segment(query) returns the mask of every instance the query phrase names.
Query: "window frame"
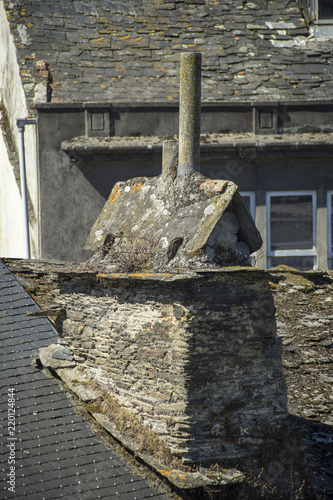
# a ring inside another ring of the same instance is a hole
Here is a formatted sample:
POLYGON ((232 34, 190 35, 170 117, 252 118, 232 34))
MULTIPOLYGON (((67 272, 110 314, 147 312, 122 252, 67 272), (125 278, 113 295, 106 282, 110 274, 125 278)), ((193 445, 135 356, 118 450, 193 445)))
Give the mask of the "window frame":
POLYGON ((333 23, 333 17, 329 19, 320 19, 319 14, 319 1, 321 0, 300 0, 300 2, 303 8, 308 21, 313 23, 316 25, 332 25, 333 23))
POLYGON ((266 193, 266 244, 267 268, 271 268, 271 257, 296 257, 298 256, 303 257, 309 256, 313 257, 313 269, 317 269, 317 195, 316 191, 310 190, 304 191, 270 191, 266 193), (271 250, 271 221, 270 217, 271 213, 271 198, 279 196, 308 196, 312 196, 312 217, 313 221, 312 236, 312 248, 306 249, 271 250))
POLYGON ((330 19, 319 19, 319 0, 299 0, 300 5, 304 15, 307 22, 310 26, 310 32, 316 37, 323 38, 333 38, 333 17, 330 19))
POLYGON ((319 0, 312 0, 311 3, 311 10, 315 16, 315 23, 321 25, 332 25, 333 23, 333 17, 329 19, 320 19, 319 14, 319 0))

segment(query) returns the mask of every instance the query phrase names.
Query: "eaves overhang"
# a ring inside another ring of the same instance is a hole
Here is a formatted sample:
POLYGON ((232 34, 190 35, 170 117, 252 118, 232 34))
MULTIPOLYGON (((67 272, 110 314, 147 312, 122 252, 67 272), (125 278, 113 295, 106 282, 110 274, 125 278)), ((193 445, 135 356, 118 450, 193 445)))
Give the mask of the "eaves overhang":
MULTIPOLYGON (((284 134, 261 136, 254 134, 202 134, 200 148, 202 160, 209 159, 222 159, 235 158, 249 160, 253 159, 278 158, 284 157, 293 158, 331 158, 333 151, 333 133, 323 134, 313 134, 284 134)), ((173 139, 177 140, 177 136, 167 137, 154 136, 144 137, 123 137, 89 138, 83 136, 62 142, 61 148, 70 158, 74 162, 78 164, 98 164, 108 162, 134 159, 139 161, 160 159, 162 154, 162 142, 166 139, 173 139)))

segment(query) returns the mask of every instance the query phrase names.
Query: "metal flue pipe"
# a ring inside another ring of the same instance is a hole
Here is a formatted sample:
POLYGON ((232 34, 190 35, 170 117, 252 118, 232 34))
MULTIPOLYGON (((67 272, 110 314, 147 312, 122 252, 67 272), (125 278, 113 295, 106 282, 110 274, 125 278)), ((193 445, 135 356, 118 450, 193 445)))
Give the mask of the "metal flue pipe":
POLYGON ((200 171, 200 129, 201 107, 201 53, 182 53, 180 57, 180 97, 179 120, 179 158, 178 175, 184 175, 193 170, 200 171))
POLYGON ((27 192, 26 172, 25 155, 25 146, 24 135, 25 125, 30 124, 34 124, 37 122, 35 120, 25 119, 17 119, 17 124, 19 135, 19 146, 20 168, 21 194, 22 198, 24 230, 24 254, 22 257, 30 259, 31 255, 30 246, 29 223, 28 209, 27 192))

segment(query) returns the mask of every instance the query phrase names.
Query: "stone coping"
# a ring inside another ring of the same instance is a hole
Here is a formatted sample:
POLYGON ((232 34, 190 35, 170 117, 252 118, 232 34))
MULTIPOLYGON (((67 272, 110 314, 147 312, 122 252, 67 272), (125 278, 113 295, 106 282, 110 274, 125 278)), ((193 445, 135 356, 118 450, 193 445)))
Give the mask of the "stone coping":
MULTIPOLYGON (((118 279, 150 280, 157 281, 172 281, 192 279, 208 275, 251 273, 251 276, 255 276, 259 277, 270 276, 270 271, 256 267, 234 266, 208 269, 192 268, 177 268, 174 273, 169 272, 163 273, 145 271, 134 273, 109 273, 105 272, 100 268, 90 268, 83 271, 80 264, 67 262, 53 262, 29 259, 16 259, 4 258, 2 259, 13 273, 41 273, 47 275, 52 279, 57 275, 60 278, 70 277, 85 278, 105 279, 109 280, 118 279)), ((297 273, 304 273, 301 271, 293 270, 291 270, 297 273)), ((317 271, 307 271, 314 274, 317 271)))
POLYGON ((200 277, 208 275, 251 273, 251 276, 264 277, 270 278, 275 275, 279 275, 289 273, 297 275, 306 276, 326 275, 333 276, 333 270, 326 269, 320 270, 299 270, 283 265, 266 269, 255 267, 236 266, 207 269, 193 269, 178 268, 176 273, 156 273, 152 272, 128 273, 106 273, 97 268, 92 268, 85 270, 78 269, 81 264, 79 263, 13 258, 1 258, 13 273, 39 273, 49 275, 51 280, 55 278, 55 275, 62 277, 67 277, 71 275, 78 277, 113 279, 140 279, 170 281, 181 280, 200 277))

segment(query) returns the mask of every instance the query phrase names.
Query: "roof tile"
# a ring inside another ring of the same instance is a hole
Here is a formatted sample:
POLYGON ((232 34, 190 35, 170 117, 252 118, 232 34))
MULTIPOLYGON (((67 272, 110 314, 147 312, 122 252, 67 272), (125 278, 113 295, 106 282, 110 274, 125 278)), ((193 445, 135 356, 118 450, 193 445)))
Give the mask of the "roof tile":
MULTIPOLYGON (((147 0, 74 2, 73 6, 64 0, 50 2, 22 0, 20 9, 11 2, 5 3, 10 25, 18 48, 18 58, 25 73, 26 91, 30 103, 34 102, 34 86, 40 81, 34 65, 36 61, 45 59, 51 72, 52 99, 56 102, 102 101, 159 101, 178 100, 178 67, 179 53, 185 50, 194 50, 203 52, 203 65, 202 90, 203 100, 240 99, 261 99, 264 92, 267 99, 297 99, 297 93, 303 90, 294 89, 292 81, 280 87, 281 65, 287 65, 298 81, 302 82, 302 73, 297 70, 296 64, 315 65, 309 71, 320 75, 332 73, 331 60, 322 57, 323 53, 332 54, 333 40, 328 39, 323 43, 311 38, 296 1, 283 2, 278 0, 245 2, 212 2, 208 0, 194 3, 183 1, 158 3, 147 0), (221 91, 220 82, 235 64, 244 66, 244 76, 256 76, 256 83, 248 87, 246 79, 237 81, 235 74, 221 91), (252 69, 261 65, 267 69, 263 54, 271 55, 271 70, 275 80, 268 85, 264 74, 252 69), (227 55, 217 64, 215 51, 223 49, 227 55), (165 71, 166 65, 175 60, 177 64, 175 72, 165 71), (22 41, 19 26, 24 26, 27 36, 22 41), (241 89, 240 93, 234 93, 236 83, 241 89), (73 85, 73 76, 78 82, 73 85), (162 83, 159 77, 164 73, 162 83)), ((333 90, 329 80, 321 83, 321 93, 323 98, 333 98, 333 90)), ((307 82, 306 99, 318 98, 318 85, 307 82)))
MULTIPOLYGON (((82 498, 90 498, 96 494, 99 498, 112 499, 113 495, 110 489, 110 482, 117 480, 123 487, 128 483, 128 489, 132 490, 133 484, 140 493, 145 491, 145 496, 139 498, 154 498, 167 499, 165 495, 159 494, 150 489, 146 481, 135 475, 118 455, 107 448, 101 438, 97 437, 82 416, 78 415, 73 404, 67 394, 63 392, 57 382, 30 364, 33 356, 37 356, 39 347, 57 341, 58 337, 50 322, 44 317, 27 317, 26 312, 36 307, 32 300, 0 260, 0 287, 2 300, 0 314, 0 338, 1 342, 0 367, 2 386, 6 389, 11 387, 15 389, 16 445, 16 484, 15 499, 31 497, 38 499, 47 498, 59 498, 60 492, 65 499, 78 495, 82 498), (40 335, 40 339, 33 338, 36 328, 40 335), (5 293, 9 290, 15 290, 16 294, 5 293), (22 337, 22 326, 26 334, 22 337), (15 304, 15 314, 13 314, 13 304, 15 304)), ((7 424, 8 414, 6 404, 1 404, 0 414, 3 442, 8 441, 7 424)), ((3 499, 12 498, 12 494, 8 490, 7 477, 3 474, 1 488, 3 499)), ((6 453, 1 453, 1 463, 3 471, 8 471, 8 457, 6 453)), ((119 498, 128 499, 127 493, 119 491, 119 498)))

